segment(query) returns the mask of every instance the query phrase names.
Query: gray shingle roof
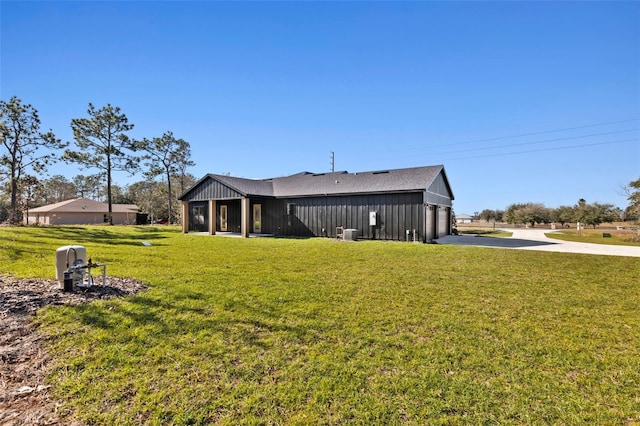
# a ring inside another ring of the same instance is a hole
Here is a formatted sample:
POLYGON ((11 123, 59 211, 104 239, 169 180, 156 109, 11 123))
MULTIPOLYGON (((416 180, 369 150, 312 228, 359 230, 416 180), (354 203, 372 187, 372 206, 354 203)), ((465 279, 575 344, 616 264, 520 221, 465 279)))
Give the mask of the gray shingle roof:
POLYGON ((281 197, 364 193, 393 192, 403 192, 419 190, 425 190, 441 171, 444 166, 429 166, 412 168, 353 173, 343 172, 316 174, 305 174, 273 179, 275 197, 281 197))
MULTIPOLYGON (((293 197, 300 196, 329 195, 368 193, 422 191, 426 190, 443 169, 442 165, 432 166, 352 173, 346 171, 316 174, 308 172, 302 172, 291 176, 260 180, 234 177, 222 175, 210 174, 206 176, 218 181, 247 196, 293 197)), ((194 187, 200 184, 204 180, 200 180, 194 187)), ((183 195, 183 197, 192 190, 192 188, 183 195)))
POLYGON ((268 180, 260 180, 240 178, 230 176, 209 174, 209 176, 245 195, 274 196, 272 181, 268 180))

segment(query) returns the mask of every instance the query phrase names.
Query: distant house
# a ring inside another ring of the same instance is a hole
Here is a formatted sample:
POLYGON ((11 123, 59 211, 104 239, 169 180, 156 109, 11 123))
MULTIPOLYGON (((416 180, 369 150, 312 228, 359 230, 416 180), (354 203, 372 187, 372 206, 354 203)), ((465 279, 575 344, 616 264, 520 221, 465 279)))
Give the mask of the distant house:
POLYGON ((443 165, 434 166, 352 173, 344 172, 320 173, 303 172, 291 176, 259 180, 212 174, 206 175, 180 197, 183 203, 183 232, 195 231, 206 232, 212 235, 218 232, 235 232, 246 238, 251 233, 290 236, 316 236, 335 237, 341 229, 353 229, 359 239, 373 239, 428 242, 451 233, 451 210, 453 195, 443 165))
MULTIPOLYGON (((82 197, 31 209, 28 212, 28 224, 53 225, 86 224, 99 224, 107 222, 108 204, 99 202, 82 197)), ((112 218, 113 224, 136 224, 139 209, 136 205, 122 204, 112 204, 112 218)), ((27 224, 27 212, 25 212, 23 221, 27 224)))
POLYGON ((466 214, 459 214, 461 215, 456 215, 456 219, 457 223, 462 224, 471 223, 473 220, 474 219, 470 216, 466 214))

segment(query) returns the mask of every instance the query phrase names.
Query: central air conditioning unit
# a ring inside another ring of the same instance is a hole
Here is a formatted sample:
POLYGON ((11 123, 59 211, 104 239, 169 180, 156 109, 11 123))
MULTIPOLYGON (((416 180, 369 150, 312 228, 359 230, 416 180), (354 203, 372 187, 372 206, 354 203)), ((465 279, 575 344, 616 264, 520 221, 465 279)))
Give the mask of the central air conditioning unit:
POLYGON ((343 240, 346 241, 357 241, 357 237, 358 231, 357 229, 344 229, 343 234, 343 240))

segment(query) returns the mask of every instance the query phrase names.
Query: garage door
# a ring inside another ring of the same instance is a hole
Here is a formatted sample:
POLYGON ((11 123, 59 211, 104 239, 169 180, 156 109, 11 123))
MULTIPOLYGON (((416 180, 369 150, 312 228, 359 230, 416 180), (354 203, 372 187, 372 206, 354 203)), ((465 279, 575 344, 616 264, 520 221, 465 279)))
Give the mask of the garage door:
POLYGON ((439 237, 444 236, 449 234, 449 208, 443 207, 438 208, 438 226, 437 231, 439 237))

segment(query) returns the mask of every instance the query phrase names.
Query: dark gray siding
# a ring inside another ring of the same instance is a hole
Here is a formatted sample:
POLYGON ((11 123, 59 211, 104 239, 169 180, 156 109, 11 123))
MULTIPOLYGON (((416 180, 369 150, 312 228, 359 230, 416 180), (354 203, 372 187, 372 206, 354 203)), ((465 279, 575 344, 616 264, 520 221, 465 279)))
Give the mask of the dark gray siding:
POLYGON ((281 221, 281 217, 286 213, 286 205, 280 200, 269 198, 251 198, 250 207, 251 211, 253 211, 253 207, 256 203, 261 205, 262 222, 262 226, 261 232, 265 234, 271 234, 282 235, 282 232, 278 228, 281 221))
MULTIPOLYGON (((216 231, 220 231, 220 207, 227 205, 227 231, 241 232, 241 199, 250 199, 250 217, 256 203, 262 206, 261 233, 290 236, 318 236, 335 237, 337 227, 357 229, 359 239, 405 240, 430 241, 450 232, 450 210, 453 196, 442 166, 351 174, 343 173, 314 175, 304 174, 264 181, 259 181, 208 174, 180 198, 189 202, 190 212, 189 229, 206 231, 208 227, 208 200, 216 200, 216 231), (372 227, 369 222, 371 212, 376 212, 376 225, 372 227), (278 192, 271 187, 278 183, 278 192)), ((250 232, 255 232, 252 221, 250 232)))
POLYGON ((223 204, 227 206, 227 232, 241 232, 241 204, 240 200, 224 200, 216 202, 216 230, 217 232, 221 231, 220 208, 223 204))
MULTIPOLYGON (((412 193, 378 194, 350 196, 312 197, 281 199, 251 197, 251 210, 255 204, 262 204, 262 233, 289 236, 313 236, 336 237, 336 227, 358 229, 358 239, 372 239, 406 241, 413 241, 414 235, 417 241, 429 241, 443 231, 438 225, 435 214, 439 213, 437 206, 424 206, 422 192, 412 193), (373 227, 369 225, 370 212, 376 212, 376 223, 373 227), (288 209, 289 204, 295 205, 292 209, 288 209)), ((216 204, 217 217, 216 230, 220 232, 220 206, 227 205, 227 229, 231 232, 241 232, 241 200, 219 200, 216 204)), ((190 202, 190 230, 206 231, 208 224, 208 203, 200 201, 190 202)))
POLYGON ((204 232, 208 231, 209 216, 208 211, 208 201, 202 201, 198 202, 193 202, 189 204, 189 230, 200 232, 204 232))
MULTIPOLYGON (((404 241, 407 237, 406 231, 409 230, 409 239, 412 240, 415 229, 417 241, 424 241, 423 193, 410 193, 365 195, 347 196, 296 198, 281 200, 273 200, 273 208, 280 209, 280 221, 277 214, 273 216, 275 228, 270 232, 283 235, 312 236, 322 236, 335 237, 337 227, 341 226, 347 228, 358 230, 358 238, 365 239, 399 240, 404 241), (370 212, 376 212, 376 226, 372 228, 369 224, 370 212), (295 204, 295 212, 291 215, 287 215, 287 207, 288 203, 295 204), (284 201, 281 205, 277 205, 279 201, 284 201)), ((265 210, 263 205, 263 216, 265 210)))
POLYGON ((452 195, 450 190, 442 173, 438 174, 429 187, 426 192, 425 198, 425 202, 430 204, 434 204, 448 206, 450 207, 452 204, 452 195))
POLYGON ((182 200, 185 201, 203 201, 215 199, 218 200, 242 198, 244 195, 209 177, 199 185, 193 188, 182 200))

